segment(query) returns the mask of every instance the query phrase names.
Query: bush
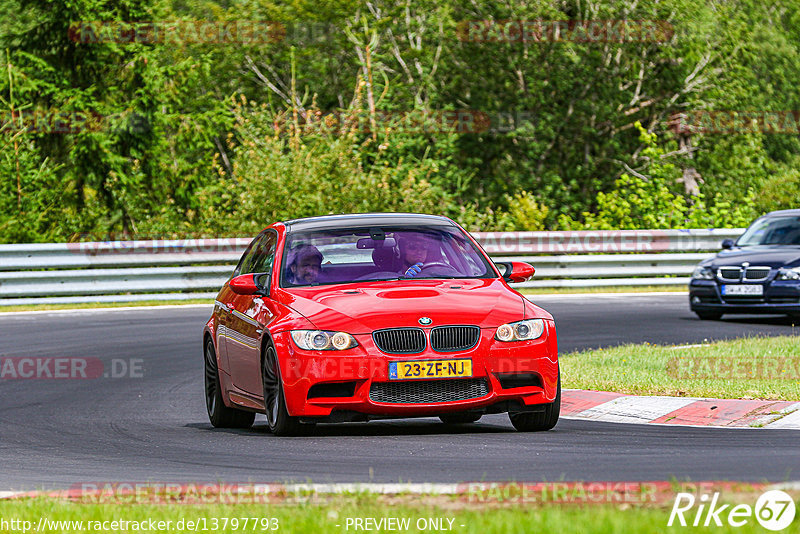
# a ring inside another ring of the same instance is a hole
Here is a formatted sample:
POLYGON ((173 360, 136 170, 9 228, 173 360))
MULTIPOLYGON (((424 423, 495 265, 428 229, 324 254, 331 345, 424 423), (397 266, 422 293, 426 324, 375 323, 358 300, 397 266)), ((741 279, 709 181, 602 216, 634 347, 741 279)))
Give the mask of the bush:
POLYGON ((623 174, 615 181, 614 188, 607 193, 598 192, 596 212, 583 212, 583 221, 577 221, 567 216, 560 216, 557 223, 561 229, 572 230, 586 229, 603 230, 623 229, 718 228, 746 226, 756 215, 754 189, 747 190, 744 202, 735 204, 723 198, 720 193, 715 194, 713 201, 708 202, 702 191, 697 195, 687 197, 678 181, 683 172, 674 164, 663 161, 664 149, 658 146, 656 134, 647 132, 637 121, 641 141, 646 145, 641 154, 647 161, 646 169, 637 175, 623 174))

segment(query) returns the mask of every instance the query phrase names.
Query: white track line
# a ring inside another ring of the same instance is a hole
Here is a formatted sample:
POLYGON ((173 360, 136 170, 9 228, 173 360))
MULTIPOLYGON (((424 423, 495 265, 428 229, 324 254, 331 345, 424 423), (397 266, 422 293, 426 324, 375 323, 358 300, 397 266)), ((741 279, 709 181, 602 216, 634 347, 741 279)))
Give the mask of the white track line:
POLYGON ((776 428, 789 429, 800 429, 800 403, 788 407, 781 411, 790 414, 764 426, 764 428, 768 428, 772 429, 776 428))
POLYGON ((648 423, 696 401, 694 398, 664 397, 635 397, 631 396, 614 399, 576 414, 572 414, 573 418, 619 423, 648 423))
MULTIPOLYGON (((488 488, 494 485, 513 484, 526 484, 526 481, 481 481, 479 482, 449 483, 336 483, 322 484, 240 483, 221 483, 222 489, 231 490, 236 486, 249 495, 258 494, 312 493, 323 494, 364 493, 392 495, 397 494, 432 495, 457 495, 466 494, 475 489, 488 488)), ((18 495, 30 495, 39 493, 43 495, 58 494, 58 490, 34 492, 0 491, 0 499, 12 498, 18 495)), ((770 485, 769 489, 800 490, 800 481, 788 481, 770 485)), ((187 486, 213 484, 215 483, 188 483, 187 486)), ((549 484, 562 484, 570 481, 558 481, 549 484)), ((529 483, 538 484, 547 484, 549 483, 536 481, 529 483)), ((574 482, 588 482, 581 479, 574 482)))
POLYGON ((615 293, 564 293, 522 294, 529 300, 540 298, 581 298, 585 299, 596 298, 618 298, 643 297, 666 296, 671 296, 688 297, 688 292, 676 292, 637 292, 615 293))
POLYGON ((94 308, 59 309, 22 311, 5 312, 0 309, 0 318, 5 316, 24 315, 61 314, 65 313, 69 314, 82 313, 103 313, 119 311, 135 311, 148 310, 171 309, 204 308, 211 310, 213 307, 213 301, 206 304, 185 304, 163 305, 111 307, 94 308))

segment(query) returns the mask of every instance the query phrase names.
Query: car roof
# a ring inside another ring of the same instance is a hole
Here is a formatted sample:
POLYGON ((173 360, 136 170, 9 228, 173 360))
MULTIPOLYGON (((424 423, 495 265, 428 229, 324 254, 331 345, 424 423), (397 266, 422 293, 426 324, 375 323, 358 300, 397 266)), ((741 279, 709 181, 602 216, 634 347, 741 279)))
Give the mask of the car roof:
POLYGON ((455 226, 454 222, 447 217, 432 215, 412 213, 360 213, 354 214, 329 215, 288 220, 283 222, 288 232, 316 229, 345 228, 353 226, 378 226, 404 224, 415 225, 455 226))
POLYGON ((770 212, 765 215, 765 217, 790 216, 796 216, 800 217, 800 209, 788 209, 786 210, 782 210, 770 212))

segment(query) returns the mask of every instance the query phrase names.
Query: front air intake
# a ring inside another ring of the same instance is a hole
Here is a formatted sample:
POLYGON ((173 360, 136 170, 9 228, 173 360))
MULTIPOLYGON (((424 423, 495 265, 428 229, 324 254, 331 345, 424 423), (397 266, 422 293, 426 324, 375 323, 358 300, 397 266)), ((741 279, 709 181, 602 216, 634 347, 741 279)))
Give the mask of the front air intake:
POLYGON ((372 383, 370 390, 370 399, 375 402, 399 404, 424 404, 450 402, 479 398, 487 395, 489 391, 486 379, 482 378, 464 379, 422 380, 372 383))

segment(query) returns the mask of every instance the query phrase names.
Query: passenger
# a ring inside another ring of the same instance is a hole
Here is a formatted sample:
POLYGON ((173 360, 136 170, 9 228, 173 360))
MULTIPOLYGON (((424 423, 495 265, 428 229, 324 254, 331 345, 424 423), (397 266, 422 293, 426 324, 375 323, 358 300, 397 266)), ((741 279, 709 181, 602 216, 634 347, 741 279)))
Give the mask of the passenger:
POLYGON ((288 283, 295 285, 311 285, 316 283, 320 274, 322 259, 322 255, 317 248, 312 245, 302 245, 297 248, 290 251, 289 266, 286 274, 288 283))

